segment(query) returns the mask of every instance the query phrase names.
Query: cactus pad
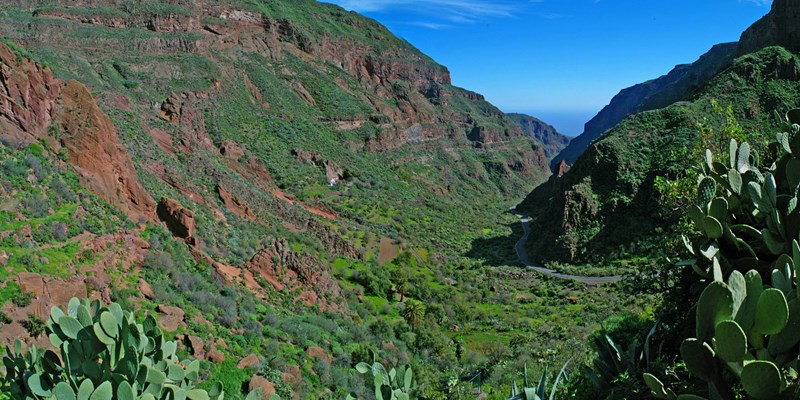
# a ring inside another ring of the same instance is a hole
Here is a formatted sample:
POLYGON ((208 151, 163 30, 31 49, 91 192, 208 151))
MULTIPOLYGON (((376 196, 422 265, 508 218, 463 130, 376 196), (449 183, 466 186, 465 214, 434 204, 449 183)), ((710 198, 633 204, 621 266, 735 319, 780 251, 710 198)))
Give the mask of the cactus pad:
POLYGON ((741 376, 742 384, 746 392, 756 400, 764 400, 776 398, 780 394, 783 381, 780 371, 776 365, 768 361, 753 361, 744 366, 741 376))
POLYGON ((707 206, 714 198, 716 194, 716 181, 710 177, 705 177, 700 183, 698 190, 698 194, 697 201, 698 205, 702 208, 707 206))
POLYGON ((786 326, 788 322, 789 314, 788 304, 783 292, 777 289, 771 288, 763 291, 759 298, 756 309, 755 322, 754 328, 757 332, 768 335, 775 335, 781 332, 786 326))
POLYGON ((690 373, 699 378, 705 381, 709 381, 717 374, 716 367, 716 363, 714 360, 714 351, 705 343, 703 343, 696 339, 687 339, 680 345, 680 353, 690 373))
POLYGON ((717 326, 714 341, 717 355, 727 362, 737 362, 743 360, 747 352, 747 339, 745 333, 739 325, 734 321, 724 321, 717 326))
POLYGON ((732 318, 733 314, 733 296, 731 291, 727 285, 721 282, 714 281, 706 288, 701 295, 697 305, 696 322, 697 338, 703 341, 711 339, 715 331, 716 325, 721 322, 732 318))

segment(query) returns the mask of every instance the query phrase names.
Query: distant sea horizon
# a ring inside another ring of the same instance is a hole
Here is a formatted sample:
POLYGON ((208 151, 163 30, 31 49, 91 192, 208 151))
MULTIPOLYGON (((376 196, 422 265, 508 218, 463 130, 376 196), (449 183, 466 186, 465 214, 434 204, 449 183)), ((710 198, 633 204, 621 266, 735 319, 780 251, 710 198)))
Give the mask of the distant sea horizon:
POLYGON ((519 109, 512 108, 504 111, 508 113, 520 113, 529 115, 537 118, 555 127, 559 133, 569 136, 574 137, 578 136, 583 133, 584 125, 598 113, 600 109, 584 110, 541 110, 519 109))

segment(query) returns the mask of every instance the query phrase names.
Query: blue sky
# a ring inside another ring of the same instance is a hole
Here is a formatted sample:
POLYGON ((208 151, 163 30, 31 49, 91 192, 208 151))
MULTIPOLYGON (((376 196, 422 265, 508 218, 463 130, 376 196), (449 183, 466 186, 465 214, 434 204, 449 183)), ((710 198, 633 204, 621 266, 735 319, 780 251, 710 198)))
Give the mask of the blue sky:
POLYGON ((398 36, 406 39, 438 62, 450 68, 454 84, 484 94, 488 100, 505 111, 526 112, 544 119, 566 133, 574 135, 581 133, 583 124, 603 107, 621 89, 665 74, 675 65, 694 61, 714 44, 738 40, 742 31, 769 11, 771 0, 325 0, 377 19, 398 36))

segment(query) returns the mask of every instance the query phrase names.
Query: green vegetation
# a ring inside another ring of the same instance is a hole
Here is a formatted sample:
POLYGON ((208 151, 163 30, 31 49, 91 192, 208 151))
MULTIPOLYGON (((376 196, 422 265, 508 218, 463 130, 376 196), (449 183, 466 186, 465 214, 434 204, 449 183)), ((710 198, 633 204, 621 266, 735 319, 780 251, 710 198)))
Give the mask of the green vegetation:
MULTIPOLYGON (((9 258, 7 265, 0 269, 0 280, 24 271, 36 272, 58 277, 68 277, 77 269, 94 261, 77 257, 81 249, 80 235, 87 232, 99 235, 114 232, 126 226, 125 217, 117 210, 81 186, 77 174, 71 170, 63 171, 58 161, 53 161, 41 146, 34 144, 25 146, 10 141, 0 148, 0 168, 2 175, 0 181, 7 196, 0 197, 0 249, 0 253, 5 253, 9 258)), ((3 296, 6 289, 0 289, 0 300, 3 296)))
MULTIPOLYGON (((132 221, 85 189, 65 156, 39 143, 9 142, 0 147, 0 253, 9 257, 0 270, 0 304, 13 310, 30 306, 30 295, 9 279, 26 272, 85 284, 90 296, 111 297, 115 305, 73 304, 46 322, 30 317, 23 323, 35 337, 44 328, 62 353, 13 350, 8 357, 18 367, 4 383, 15 397, 90 393, 105 397, 220 397, 222 384, 231 400, 258 397, 250 388, 255 379, 269 380, 280 398, 469 398, 483 391, 489 399, 560 397, 647 399, 657 376, 672 392, 709 394, 706 379, 770 395, 747 374, 784 379, 790 396, 797 343, 788 338, 796 325, 793 274, 796 203, 797 160, 781 160, 762 134, 773 126, 758 110, 797 103, 797 82, 775 77, 800 65, 797 55, 773 47, 743 58, 699 93, 696 100, 630 118, 596 144, 598 158, 578 164, 565 183, 574 196, 566 209, 535 214, 537 229, 564 228, 556 237, 540 235, 578 265, 550 263, 558 271, 588 275, 631 273, 623 282, 597 287, 545 277, 521 268, 513 247, 522 234, 519 221, 506 210, 545 176, 530 162, 539 144, 516 134, 514 123, 478 96, 445 83, 446 70, 373 21, 312 0, 265 2, 231 1, 237 18, 256 17, 259 23, 242 30, 232 15, 208 17, 191 2, 125 2, 118 9, 44 6, 36 11, 2 10, 0 21, 17 40, 37 30, 49 33, 47 43, 29 42, 28 56, 52 66, 61 79, 77 79, 91 88, 136 166, 139 180, 154 199, 173 198, 194 214, 196 227, 190 248, 155 221, 132 221), (352 42, 357 58, 388 67, 397 77, 358 76, 329 54, 352 42), (754 268, 765 283, 746 324, 728 308, 727 299, 756 297, 754 268), (701 278, 667 260, 683 253, 679 233, 688 233, 701 278), (49 11, 124 19, 127 23, 112 27, 47 16, 49 11), (156 24, 196 16, 208 32, 185 32, 156 24), (735 146, 735 167, 718 169, 730 138, 741 142, 747 132, 751 147, 735 146), (699 193, 696 189, 699 172, 686 172, 707 147, 712 150, 699 193), (158 328, 169 305, 186 313, 169 331, 158 328), (697 312, 704 328, 700 335, 686 316, 702 291, 697 312), (693 205, 702 196, 701 210, 680 221, 673 211, 693 205), (492 133, 504 139, 486 147, 468 137, 492 133), (676 358, 683 338, 695 336, 682 363, 676 358), (697 370, 696 358, 705 356, 717 375, 697 370), (548 389, 548 367, 564 365, 548 389), (737 290, 737 270, 754 289, 737 290), (527 382, 528 364, 541 379, 537 386, 527 382), (547 218, 573 216, 574 227, 547 218), (412 128, 395 122, 404 119, 424 121, 412 128), (88 347, 100 351, 100 362, 88 356, 88 347), (328 186, 329 174, 337 175, 338 185, 328 186), (188 361, 194 351, 206 359, 188 361), (756 167, 778 161, 769 171, 756 167)), ((796 132, 792 126, 783 140, 793 155, 796 132)), ((55 124, 47 133, 57 139, 61 132, 55 124)))
POLYGON ((27 320, 22 322, 23 327, 26 329, 31 337, 35 338, 39 336, 44 332, 45 328, 45 323, 43 319, 34 313, 27 313, 27 320))

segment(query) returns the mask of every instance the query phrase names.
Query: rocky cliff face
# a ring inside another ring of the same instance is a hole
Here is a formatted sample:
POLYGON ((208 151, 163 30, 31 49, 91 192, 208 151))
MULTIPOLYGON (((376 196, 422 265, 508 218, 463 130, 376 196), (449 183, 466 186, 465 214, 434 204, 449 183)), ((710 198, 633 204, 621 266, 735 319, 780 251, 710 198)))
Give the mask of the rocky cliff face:
POLYGON ((0 137, 10 138, 17 142, 43 141, 57 153, 62 147, 66 149, 69 163, 80 172, 85 184, 101 197, 119 208, 134 220, 142 222, 153 218, 154 204, 152 199, 139 182, 137 173, 128 154, 120 143, 115 129, 108 116, 101 111, 85 86, 76 81, 63 82, 53 76, 52 72, 26 58, 18 57, 9 47, 0 43, 0 100, 0 137))
POLYGON ((557 156, 553 160, 551 165, 555 166, 563 160, 572 165, 590 145, 590 144, 626 118, 640 112, 662 108, 679 101, 689 100, 718 73, 731 65, 737 50, 737 43, 728 43, 715 46, 694 63, 686 65, 680 65, 664 76, 623 90, 612 99, 610 103, 585 125, 584 133, 571 141, 569 145, 557 156))
POLYGON ((800 20, 800 4, 792 0, 773 0, 771 12, 753 25, 743 33, 740 40, 739 55, 743 55, 752 53, 764 47, 775 45, 783 47, 790 50, 796 50, 800 49, 800 26, 797 25, 800 20))
POLYGON ((507 116, 521 126, 524 132, 542 144, 547 158, 551 159, 560 153, 570 142, 571 138, 561 134, 552 126, 534 117, 523 114, 512 113, 507 116))
MULTIPOLYGON (((157 9, 150 6, 110 1, 92 2, 90 6, 70 1, 55 2, 40 8, 37 2, 0 1, 0 5, 12 4, 30 12, 39 30, 33 35, 26 34, 24 25, 10 23, 7 35, 28 47, 49 46, 79 47, 87 50, 116 49, 160 55, 240 51, 257 54, 275 64, 294 60, 337 68, 355 80, 357 88, 350 88, 346 81, 336 81, 344 91, 358 91, 358 101, 364 104, 364 115, 343 115, 335 112, 324 116, 328 121, 361 123, 372 119, 382 134, 362 144, 366 149, 376 152, 397 149, 406 143, 460 136, 475 130, 487 130, 485 118, 500 124, 504 132, 503 141, 523 135, 522 131, 480 96, 451 86, 449 71, 408 44, 396 38, 379 24, 333 6, 316 4, 306 1, 289 6, 281 2, 257 8, 233 1, 224 3, 206 1, 173 3, 157 9), (90 25, 103 28, 103 34, 79 45, 72 37, 80 25, 90 25), (320 9, 315 16, 307 19, 287 18, 286 14, 302 7, 320 9), (122 37, 111 32, 136 29, 158 33, 122 37), (452 105, 466 102, 478 107, 477 114, 452 105), (45 21, 68 21, 75 24, 50 24, 45 21)), ((297 79, 289 79, 293 92, 310 106, 323 106, 316 89, 297 79)), ((484 144, 497 141, 498 136, 472 135, 471 140, 484 144)))
POLYGON ((77 169, 84 179, 86 185, 106 200, 118 207, 136 222, 143 222, 154 219, 154 201, 142 186, 138 179, 137 173, 129 155, 119 141, 115 127, 108 116, 101 111, 85 86, 76 81, 72 80, 66 83, 62 91, 61 99, 64 111, 59 119, 61 125, 60 142, 67 150, 69 162, 77 169))

